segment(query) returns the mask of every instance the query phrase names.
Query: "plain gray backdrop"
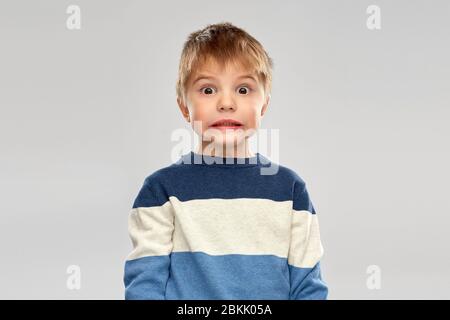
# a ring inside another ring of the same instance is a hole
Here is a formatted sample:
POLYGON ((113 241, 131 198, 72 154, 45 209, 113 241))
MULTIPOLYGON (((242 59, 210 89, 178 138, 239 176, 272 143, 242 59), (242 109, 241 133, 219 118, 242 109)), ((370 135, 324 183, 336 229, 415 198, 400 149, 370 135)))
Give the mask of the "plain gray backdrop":
POLYGON ((171 133, 178 128, 189 128, 176 105, 175 84, 182 45, 189 33, 213 23, 228 21, 246 30, 260 41, 275 62, 272 99, 261 127, 280 129, 280 163, 296 171, 306 182, 320 220, 324 254, 321 271, 329 287, 329 299, 450 299, 450 232, 449 165, 450 69, 450 1, 440 1, 230 1, 34 1, 0 1, 0 147, 0 213, 0 299, 124 299, 123 269, 126 256, 132 248, 127 231, 128 213, 145 177, 171 162, 171 133), (68 5, 78 5, 81 9, 81 30, 69 30, 66 26, 68 5), (369 30, 366 26, 368 5, 378 5, 381 10, 381 30, 369 30), (81 290, 69 290, 66 284, 70 264, 81 267, 81 290), (377 265, 381 271, 381 289, 367 288, 367 267, 377 265))

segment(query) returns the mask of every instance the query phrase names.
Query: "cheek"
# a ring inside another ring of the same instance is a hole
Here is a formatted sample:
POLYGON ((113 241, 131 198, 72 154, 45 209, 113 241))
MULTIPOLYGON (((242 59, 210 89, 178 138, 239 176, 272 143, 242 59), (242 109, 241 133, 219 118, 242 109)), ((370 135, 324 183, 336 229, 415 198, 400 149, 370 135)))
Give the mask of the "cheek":
POLYGON ((246 124, 248 128, 255 128, 259 127, 260 121, 260 112, 261 112, 260 108, 255 107, 253 108, 249 108, 246 114, 246 120, 247 118, 246 124))
POLYGON ((192 125, 194 130, 199 133, 202 131, 206 130, 208 124, 211 120, 212 119, 209 111, 207 111, 212 109, 205 107, 207 106, 200 106, 198 105, 193 108, 192 109, 192 114, 193 120, 192 125))

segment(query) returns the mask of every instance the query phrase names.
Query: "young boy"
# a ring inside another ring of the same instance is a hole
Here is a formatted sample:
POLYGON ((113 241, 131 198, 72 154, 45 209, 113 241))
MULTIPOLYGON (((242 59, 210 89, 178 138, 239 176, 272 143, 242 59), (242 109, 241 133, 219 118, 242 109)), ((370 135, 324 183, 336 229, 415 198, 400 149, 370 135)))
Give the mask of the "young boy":
POLYGON ((252 154, 246 141, 257 129, 269 103, 273 63, 259 42, 243 30, 228 23, 218 23, 191 34, 185 43, 181 56, 177 86, 177 102, 184 117, 192 126, 199 138, 199 149, 181 155, 178 161, 147 176, 134 202, 129 218, 129 232, 134 248, 126 259, 124 273, 125 299, 292 299, 327 299, 328 289, 321 276, 320 262, 323 252, 317 216, 304 181, 291 169, 278 164, 276 172, 264 172, 275 164, 260 153, 252 154))

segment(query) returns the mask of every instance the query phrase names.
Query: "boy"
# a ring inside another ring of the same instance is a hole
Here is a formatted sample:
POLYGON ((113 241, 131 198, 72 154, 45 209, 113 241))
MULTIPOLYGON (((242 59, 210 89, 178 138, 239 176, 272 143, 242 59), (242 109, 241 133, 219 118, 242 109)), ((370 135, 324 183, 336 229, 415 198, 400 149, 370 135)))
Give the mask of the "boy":
POLYGON ((303 180, 291 169, 281 166, 273 174, 261 174, 274 164, 260 153, 253 154, 249 149, 247 140, 257 128, 269 104, 273 63, 259 42, 243 30, 228 23, 218 23, 192 33, 184 45, 180 62, 177 90, 177 102, 184 117, 192 126, 199 138, 199 149, 182 155, 178 161, 153 173, 146 178, 134 202, 129 218, 129 232, 134 248, 127 258, 124 271, 125 299, 292 299, 327 299, 328 289, 321 276, 320 262, 323 252, 316 213, 303 180), (233 157, 227 152, 233 148, 233 157))

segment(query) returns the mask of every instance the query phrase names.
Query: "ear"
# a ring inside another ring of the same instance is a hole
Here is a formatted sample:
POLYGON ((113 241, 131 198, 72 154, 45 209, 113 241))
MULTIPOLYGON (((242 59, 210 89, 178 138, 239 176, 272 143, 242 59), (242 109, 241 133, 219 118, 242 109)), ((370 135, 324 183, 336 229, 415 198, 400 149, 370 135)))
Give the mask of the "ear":
POLYGON ((271 96, 269 93, 266 98, 266 100, 261 110, 261 115, 262 117, 265 113, 270 102, 271 96))
POLYGON ((183 116, 186 120, 188 122, 190 122, 189 110, 186 105, 182 99, 178 97, 177 100, 178 105, 181 112, 183 116))

